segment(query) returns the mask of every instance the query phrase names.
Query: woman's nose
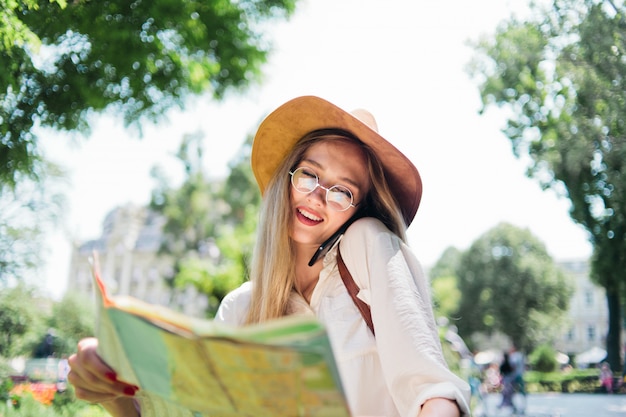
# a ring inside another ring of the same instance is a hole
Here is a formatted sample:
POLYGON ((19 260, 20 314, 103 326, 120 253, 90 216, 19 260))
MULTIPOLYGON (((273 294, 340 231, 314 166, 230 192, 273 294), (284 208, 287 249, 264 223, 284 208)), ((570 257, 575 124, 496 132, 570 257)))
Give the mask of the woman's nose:
POLYGON ((326 200, 326 189, 318 183, 316 187, 309 195, 309 197, 317 198, 318 199, 320 203, 324 203, 326 200), (317 197, 312 197, 315 196, 317 197))

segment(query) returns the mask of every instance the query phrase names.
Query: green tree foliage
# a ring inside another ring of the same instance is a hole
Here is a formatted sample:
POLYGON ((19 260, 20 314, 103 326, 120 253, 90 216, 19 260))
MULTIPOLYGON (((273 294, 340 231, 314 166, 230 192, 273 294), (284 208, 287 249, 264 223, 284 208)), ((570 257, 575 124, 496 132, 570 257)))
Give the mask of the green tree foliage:
POLYGON ((38 166, 38 170, 32 173, 37 178, 24 178, 15 188, 0 182, 0 289, 20 281, 28 281, 29 271, 36 271, 41 264, 44 247, 41 236, 46 226, 56 220, 62 212, 65 202, 60 181, 63 177, 63 173, 55 166, 47 163, 38 166))
POLYGON ((181 287, 190 284, 197 288, 202 293, 208 296, 209 300, 207 315, 213 317, 222 299, 229 292, 241 285, 249 276, 248 266, 254 243, 257 221, 258 208, 250 206, 246 211, 243 223, 234 225, 226 224, 219 228, 218 236, 214 242, 219 255, 215 257, 206 257, 186 256, 178 265, 178 271, 174 279, 176 285, 181 287))
POLYGON ((290 16, 295 7, 295 0, 188 1, 176 0, 129 1, 125 0, 89 1, 42 0, 0 0, 0 112, 0 183, 16 184, 18 173, 28 174, 38 162, 37 141, 33 127, 42 126, 71 131, 88 132, 88 114, 108 109, 121 113, 126 124, 133 124, 143 119, 157 120, 172 106, 183 107, 188 96, 208 92, 218 100, 229 90, 238 90, 258 81, 272 43, 263 34, 266 23, 290 16))
POLYGON ((461 298, 461 294, 458 288, 457 277, 449 275, 438 277, 431 282, 433 298, 434 309, 437 316, 449 318, 453 318, 454 313, 458 311, 461 298))
POLYGON ((202 133, 184 137, 177 156, 185 168, 186 178, 180 187, 172 187, 164 177, 159 177, 159 186, 153 192, 150 208, 165 216, 166 220, 160 252, 176 260, 170 282, 173 287, 183 287, 190 284, 209 297, 208 316, 214 314, 222 298, 230 291, 244 282, 248 275, 248 264, 254 242, 260 196, 249 163, 251 137, 245 142, 236 158, 229 164, 230 173, 225 181, 212 180, 203 168, 202 159, 204 146, 202 133))
POLYGON ((215 231, 214 242, 219 252, 219 258, 204 263, 204 276, 196 273, 193 279, 181 273, 178 278, 181 283, 190 283, 209 296, 210 302, 208 314, 212 315, 225 295, 249 278, 249 264, 256 238, 256 231, 260 201, 260 194, 250 164, 250 155, 253 136, 248 136, 237 154, 228 164, 230 171, 219 192, 217 198, 227 210, 222 213, 215 231))
POLYGON ((504 134, 511 140, 514 154, 530 156, 529 175, 535 178, 546 188, 551 188, 571 200, 571 217, 588 231, 594 250, 592 265, 592 277, 606 289, 609 312, 609 329, 607 337, 608 357, 612 367, 620 369, 621 297, 625 292, 626 272, 626 117, 626 24, 624 2, 611 0, 555 0, 550 8, 542 9, 536 8, 534 21, 522 22, 512 19, 503 23, 493 38, 482 41, 476 45, 477 56, 470 70, 479 82, 484 108, 493 104, 510 110, 504 134))
POLYGON ((180 187, 171 186, 168 179, 163 176, 157 166, 153 171, 153 177, 159 182, 152 194, 150 208, 165 217, 166 221, 162 231, 162 238, 159 254, 170 256, 174 261, 172 275, 165 278, 172 287, 180 286, 182 281, 176 279, 181 273, 189 279, 201 272, 206 259, 216 257, 214 239, 219 221, 228 209, 218 197, 221 184, 217 181, 210 180, 202 165, 203 155, 203 133, 187 134, 182 140, 176 156, 185 168, 185 179, 180 187))
POLYGON ((41 297, 34 287, 21 283, 0 291, 0 358, 9 358, 20 355, 25 355, 31 357, 47 357, 50 353, 56 357, 73 353, 79 340, 94 333, 93 324, 95 320, 93 306, 90 301, 73 294, 69 293, 60 301, 54 301, 41 297), (47 338, 48 333, 51 337, 47 338))
POLYGON ((461 251, 453 247, 449 247, 443 253, 435 265, 430 270, 428 274, 431 282, 434 308, 437 315, 451 319, 454 313, 458 311, 461 298, 461 294, 458 288, 458 283, 457 272, 462 255, 461 251))
POLYGON ((218 197, 221 185, 218 181, 211 181, 202 166, 203 148, 203 133, 185 135, 182 141, 176 156, 185 168, 185 180, 179 188, 171 186, 168 179, 163 176, 156 167, 153 171, 153 177, 158 181, 158 185, 152 194, 150 208, 166 216, 166 223, 163 230, 164 238, 159 252, 173 255, 177 260, 190 251, 205 252, 209 249, 207 238, 215 236, 217 224, 228 208, 222 203, 218 197))
POLYGON ((47 317, 46 322, 48 327, 55 330, 55 335, 57 339, 56 350, 56 355, 59 357, 75 352, 78 341, 86 337, 94 335, 95 312, 93 304, 93 300, 87 299, 71 292, 66 293, 64 297, 59 302, 55 302, 52 306, 51 314, 47 317))
POLYGON ((229 163, 229 167, 230 171, 224 186, 222 197, 230 209, 226 217, 228 221, 234 224, 239 224, 243 222, 251 215, 249 208, 258 209, 260 202, 260 194, 250 164, 250 158, 252 147, 253 136, 249 134, 236 156, 229 163))
POLYGON ((68 356, 76 351, 76 345, 80 339, 94 335, 95 312, 92 303, 80 296, 69 291, 60 302, 53 302, 49 311, 41 316, 46 326, 45 332, 39 331, 35 340, 31 341, 29 350, 33 358, 42 358, 52 356, 59 358, 63 356, 68 356))
POLYGON ((447 247, 444 251, 434 266, 430 269, 429 274, 431 281, 440 277, 455 276, 457 272, 462 255, 462 251, 454 247, 447 247))
POLYGON ((563 272, 559 270, 547 252, 544 245, 526 229, 521 229, 509 224, 501 223, 478 238, 462 256, 457 273, 459 279, 458 283, 462 296, 458 313, 457 311, 459 332, 465 340, 470 340, 473 333, 480 332, 490 334, 497 331, 508 336, 515 346, 519 346, 523 351, 530 351, 539 341, 535 335, 540 334, 556 334, 559 319, 567 309, 572 292, 563 272), (546 316, 554 328, 546 328, 546 316))
POLYGON ((31 293, 25 289, 21 284, 10 289, 4 290, 0 293, 0 357, 10 358, 13 355, 19 353, 17 348, 20 338, 26 334, 33 323, 35 319, 31 304, 31 293))

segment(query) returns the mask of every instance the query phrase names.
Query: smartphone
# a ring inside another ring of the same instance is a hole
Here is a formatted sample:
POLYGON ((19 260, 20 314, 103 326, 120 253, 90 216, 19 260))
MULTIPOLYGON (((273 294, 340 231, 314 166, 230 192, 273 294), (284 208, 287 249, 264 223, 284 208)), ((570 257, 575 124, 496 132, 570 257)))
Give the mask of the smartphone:
POLYGON ((323 258, 334 245, 340 237, 344 234, 347 229, 353 222, 362 217, 365 217, 366 213, 364 210, 360 210, 347 221, 317 249, 313 256, 309 261, 308 266, 312 266, 319 260, 323 258))

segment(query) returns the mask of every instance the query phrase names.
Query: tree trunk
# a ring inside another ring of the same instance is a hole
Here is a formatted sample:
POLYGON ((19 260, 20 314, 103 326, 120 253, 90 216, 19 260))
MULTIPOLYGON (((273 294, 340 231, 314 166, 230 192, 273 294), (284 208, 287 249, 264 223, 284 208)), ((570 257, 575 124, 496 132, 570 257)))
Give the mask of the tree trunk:
POLYGON ((619 295, 615 292, 607 290, 607 301, 609 318, 608 325, 608 330, 606 339, 607 359, 613 371, 616 372, 621 369, 621 309, 619 295))

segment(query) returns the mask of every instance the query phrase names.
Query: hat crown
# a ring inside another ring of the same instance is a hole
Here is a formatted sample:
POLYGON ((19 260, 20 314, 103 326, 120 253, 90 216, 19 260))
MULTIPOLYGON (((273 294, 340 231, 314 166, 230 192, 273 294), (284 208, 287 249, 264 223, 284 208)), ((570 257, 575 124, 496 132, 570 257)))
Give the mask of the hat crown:
POLYGON ((368 111, 364 109, 360 108, 352 111, 351 112, 352 115, 370 128, 376 132, 378 132, 378 128, 377 123, 373 115, 368 111))

